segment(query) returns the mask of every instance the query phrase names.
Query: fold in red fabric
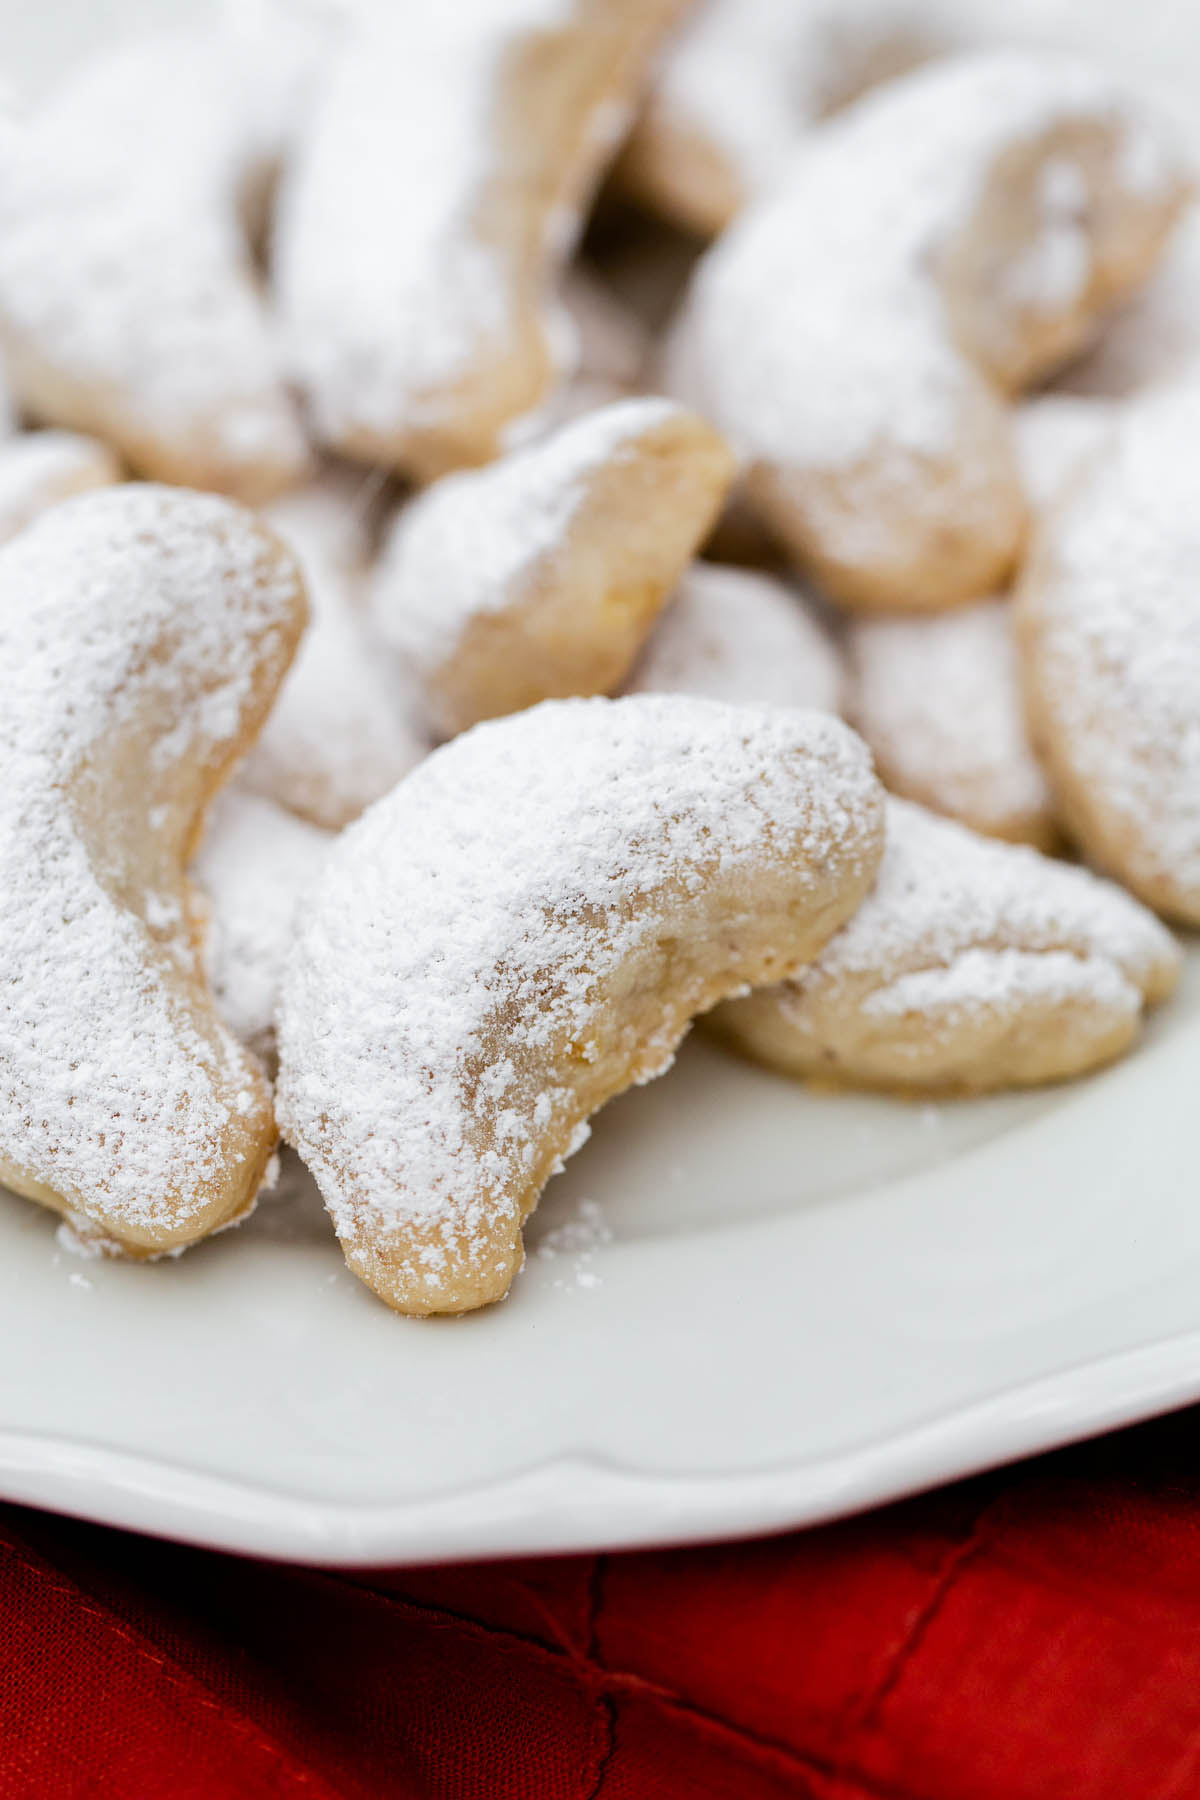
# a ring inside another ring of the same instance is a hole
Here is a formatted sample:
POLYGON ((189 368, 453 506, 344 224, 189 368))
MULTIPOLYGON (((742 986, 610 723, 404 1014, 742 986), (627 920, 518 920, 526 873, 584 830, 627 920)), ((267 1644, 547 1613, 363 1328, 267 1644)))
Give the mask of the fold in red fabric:
POLYGON ((1062 1800, 1187 1800, 1200 1794, 1200 1412, 1193 1411, 836 1525, 772 1540, 685 1550, 347 1575, 241 1560, 0 1507, 0 1795, 5 1800, 134 1797, 507 1800, 1062 1800))

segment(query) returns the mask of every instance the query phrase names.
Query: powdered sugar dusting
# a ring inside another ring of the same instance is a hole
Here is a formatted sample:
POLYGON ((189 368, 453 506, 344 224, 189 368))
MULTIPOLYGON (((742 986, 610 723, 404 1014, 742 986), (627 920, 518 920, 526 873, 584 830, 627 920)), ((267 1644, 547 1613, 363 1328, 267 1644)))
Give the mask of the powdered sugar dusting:
POLYGON ((758 194, 777 178, 804 132, 883 73, 895 74, 952 43, 949 17, 929 0, 807 0, 803 6, 780 4, 780 0, 706 0, 695 6, 665 58, 650 105, 668 131, 696 137, 720 154, 744 200, 758 194))
POLYGON ((1129 1003, 1140 1007, 1142 989, 1156 985, 1153 972, 1178 960, 1170 936, 1149 912, 1116 886, 1022 846, 995 843, 903 800, 888 802, 888 843, 874 890, 852 920, 831 941, 812 968, 790 985, 800 999, 847 977, 877 977, 868 1005, 877 1013, 893 1015, 926 1007, 959 1013, 1030 995, 1072 997, 1086 981, 1099 1005, 1128 993, 1129 1003))
POLYGON ((756 572, 698 562, 683 577, 647 643, 627 687, 627 692, 699 694, 731 702, 778 704, 838 713, 842 705, 844 678, 840 655, 831 637, 801 596, 771 577, 756 572))
MULTIPOLYGON (((629 1023, 600 1008, 605 982, 656 942, 681 942, 678 980, 687 993, 689 923, 716 876, 794 881, 796 895, 871 852, 876 790, 864 749, 839 722, 825 717, 670 696, 553 702, 465 733, 431 757, 341 837, 303 914, 280 1009, 279 1117, 314 1174, 341 1233, 380 1235, 422 1227, 431 1280, 451 1254, 485 1258, 497 1220, 514 1222, 522 1186, 556 1120, 568 1119, 579 1071, 612 1052, 629 1023)), ((664 1064, 675 1047, 673 1036, 646 1049, 645 1066, 664 1064)))
POLYGON ((496 168, 495 128, 501 91, 522 35, 570 19, 569 0, 456 0, 454 5, 362 9, 331 74, 308 141, 281 197, 276 280, 296 370, 309 392, 321 432, 334 440, 360 425, 386 435, 402 424, 438 423, 448 388, 474 363, 484 346, 501 342, 513 329, 504 247, 489 236, 482 203, 496 168))
POLYGON ((1200 438, 1200 384, 1194 382, 1130 406, 1108 451, 1092 464, 1050 519, 1023 598, 1040 706, 1052 722, 1056 756, 1128 839, 1130 862, 1122 871, 1171 888, 1200 907, 1200 613, 1196 572, 1200 564, 1200 517, 1195 494, 1195 457, 1200 438))
POLYGON ((1026 725, 1010 602, 995 598, 932 615, 856 620, 850 628, 849 647, 854 679, 851 715, 877 757, 885 781, 897 791, 987 831, 1005 835, 1048 823, 1053 811, 1048 785, 1033 752, 1026 725))
MULTIPOLYGON (((684 365, 700 385, 695 400, 748 456, 790 465, 849 470, 885 445, 914 458, 943 455, 952 446, 965 396, 979 381, 955 343, 937 275, 954 235, 966 230, 998 158, 1019 145, 1033 147, 1052 129, 1080 119, 1104 121, 1127 139, 1147 137, 1156 153, 1160 188, 1170 187, 1166 153, 1140 117, 1102 77, 1058 55, 998 52, 947 59, 870 95, 810 136, 770 195, 747 211, 699 266, 679 330, 688 341, 684 365)), ((1085 247, 1078 218, 1050 205, 1023 260, 1020 292, 1009 299, 1020 316, 1057 315, 1064 305, 1064 262, 1085 247)), ((1072 261, 1071 293, 1083 274, 1072 261)))
POLYGON ((139 1231, 170 1228, 182 1199, 211 1184, 223 1190, 263 1129, 261 1075, 213 1016, 183 1003, 194 955, 180 900, 179 867, 204 768, 219 764, 244 727, 265 667, 282 665, 296 625, 295 581, 244 515, 218 499, 141 486, 115 488, 69 501, 18 536, 0 554, 0 653, 12 679, 0 727, 5 779, 0 795, 0 949, 4 1026, 0 1055, 0 1156, 10 1172, 49 1187, 82 1215, 98 1204, 139 1231), (245 1093, 247 1125, 233 1130, 232 1102, 245 1093))
POLYGON ((1025 490, 1036 514, 1045 513, 1055 506, 1095 454, 1109 442, 1118 417, 1116 408, 1106 401, 1052 391, 1027 400, 1016 409, 1015 418, 1018 461, 1025 490))
POLYGON ((262 733, 242 770, 245 784, 325 828, 337 830, 392 787, 422 758, 430 746, 418 722, 417 696, 379 644, 367 613, 363 591, 371 546, 368 526, 376 488, 373 478, 332 470, 265 509, 267 518, 296 555, 305 577, 311 612, 311 622, 262 733))
POLYGON ((617 402, 564 426, 550 437, 478 471, 447 476, 424 491, 400 513, 381 554, 372 592, 374 618, 384 638, 418 669, 433 667, 450 654, 474 617, 507 609, 526 594, 542 561, 561 551, 573 518, 587 494, 589 478, 602 467, 632 454, 639 440, 681 411, 669 400, 645 397, 617 402))
POLYGON ((260 1055, 268 1054, 273 1044, 276 1009, 284 966, 293 941, 296 910, 300 897, 316 880, 332 839, 330 835, 263 798, 234 787, 220 796, 209 814, 200 850, 193 861, 192 874, 209 903, 204 942, 204 968, 219 1010, 231 1030, 260 1055))
POLYGON ((1053 950, 1035 953, 1010 948, 1000 949, 981 948, 964 950, 949 967, 920 970, 899 978, 863 1001, 864 1013, 877 1018, 903 1018, 916 1012, 939 1018, 945 1025, 981 1009, 1016 1008, 1050 998, 1063 1005, 1082 997, 1099 1007, 1136 1016, 1142 1008, 1141 994, 1116 965, 1104 958, 1053 950))
POLYGON ((120 49, 84 68, 28 122, 17 126, 0 174, 0 318, 9 340, 13 383, 54 420, 111 434, 135 459, 154 441, 201 466, 253 474, 264 462, 300 472, 308 454, 283 387, 273 334, 253 279, 239 216, 241 199, 276 147, 259 139, 267 65, 250 65, 232 37, 216 32, 179 32, 120 49))
POLYGON ((613 1231, 606 1221, 600 1203, 582 1197, 577 1203, 574 1216, 542 1233, 537 1243, 536 1254, 539 1261, 553 1263, 569 1260, 569 1271, 553 1276, 553 1288, 568 1292, 592 1290, 601 1285, 602 1278, 594 1266, 597 1252, 613 1241, 613 1231))
POLYGON ((1109 323, 1092 351, 1062 376, 1059 384, 1066 394, 1122 400, 1175 379, 1192 376, 1200 362, 1200 206, 1193 205, 1177 229, 1158 273, 1109 323))
POLYGON ((110 451, 97 440, 66 431, 47 430, 20 434, 6 442, 0 442, 0 542, 6 541, 46 508, 74 494, 115 483, 120 477, 120 468, 110 451))

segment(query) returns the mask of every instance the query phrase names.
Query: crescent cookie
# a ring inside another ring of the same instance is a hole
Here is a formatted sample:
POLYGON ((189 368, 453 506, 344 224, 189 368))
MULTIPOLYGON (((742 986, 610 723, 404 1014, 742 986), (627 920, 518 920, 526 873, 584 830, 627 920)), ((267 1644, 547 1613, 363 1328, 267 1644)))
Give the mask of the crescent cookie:
POLYGON ((327 830, 338 830, 391 788, 431 747, 419 722, 416 696, 382 650, 367 613, 364 591, 371 552, 373 478, 331 468, 316 480, 273 503, 264 515, 295 555, 304 573, 313 619, 260 737, 242 769, 241 783, 327 830))
POLYGON ((305 472, 309 452, 283 378, 274 333, 260 296, 240 211, 256 181, 265 180, 273 148, 257 135, 267 72, 250 66, 232 37, 222 33, 180 32, 119 49, 83 67, 27 121, 13 128, 0 176, 0 330, 16 397, 40 420, 89 432, 113 444, 133 469, 154 478, 229 492, 252 502, 290 485, 305 472))
POLYGON ((836 713, 842 710, 845 682, 841 655, 830 634, 801 595, 773 577, 749 570, 698 561, 686 571, 641 652, 625 691, 633 693, 688 693, 731 702, 783 705, 836 713))
POLYGON ((1189 206, 1154 278, 1116 313, 1090 351, 1059 378, 1058 388, 1073 395, 1122 400, 1191 374, 1200 362, 1200 206, 1189 206))
POLYGON ((887 85, 812 134, 772 193, 748 209, 700 263, 674 336, 672 389, 722 428, 748 465, 748 489, 782 542, 839 599, 856 607, 932 609, 1000 590, 1022 552, 1027 518, 1005 397, 1045 377, 1090 339, 1103 312, 1149 275, 1186 192, 1156 127, 1108 81, 1082 64, 1048 53, 997 52, 951 58, 887 85))
POLYGON ((39 514, 71 496, 115 484, 122 478, 119 463, 106 446, 92 438, 66 431, 44 430, 19 434, 11 439, 0 440, 0 543, 6 542, 39 514))
POLYGON ((273 1058, 276 1009, 286 960, 292 944, 298 901, 318 877, 333 836, 270 801, 237 786, 220 793, 208 816, 202 841, 191 865, 191 875, 204 901, 204 971, 220 1016, 236 1036, 266 1062, 273 1058))
POLYGON ((1017 618, 1029 715, 1034 741, 1052 782, 1063 821, 1089 857, 1159 911, 1189 923, 1200 924, 1200 513, 1196 504, 1195 460, 1200 441, 1200 383, 1130 406, 1108 450, 1088 465, 1057 509, 1047 517, 1018 593, 1017 618))
POLYGON ((1120 1055, 1137 1037, 1145 1009, 1164 1000, 1175 986, 1181 957, 1170 935, 1150 913, 1117 887, 1023 846, 994 843, 900 800, 891 800, 887 812, 887 847, 874 891, 808 970, 792 980, 733 1001, 713 1014, 712 1027, 741 1052, 788 1075, 823 1076, 888 1089, 982 1091, 1044 1083, 1080 1074, 1120 1055))
POLYGON ((360 8, 315 112, 303 149, 283 184, 276 230, 276 286, 300 382, 323 442, 353 457, 395 466, 423 480, 492 458, 507 445, 510 426, 544 404, 563 372, 560 320, 546 298, 571 249, 592 192, 619 139, 650 57, 679 8, 678 0, 455 0, 455 4, 360 8))
POLYGON ((448 737, 480 720, 520 710, 543 699, 608 692, 622 683, 658 612, 711 526, 733 476, 733 458, 723 441, 704 421, 669 401, 646 397, 617 403, 563 427, 550 437, 481 470, 443 478, 402 510, 380 556, 371 594, 376 628, 416 677, 435 732, 448 737))
POLYGON ((848 716, 871 747, 881 779, 890 790, 992 836, 1049 847, 1057 837, 1054 807, 1048 783, 1034 754, 1026 725, 1011 606, 1006 598, 989 598, 938 614, 857 619, 851 626, 846 640, 852 677, 848 716))
POLYGON ((814 715, 663 696, 554 702, 469 732, 438 751, 340 838, 302 915, 280 1005, 278 1111, 284 1131, 317 1178, 352 1270, 392 1306, 406 1313, 461 1312, 503 1297, 522 1261, 521 1228, 550 1175, 587 1135, 586 1119, 617 1092, 665 1071, 692 1017, 734 991, 804 965, 861 900, 877 868, 882 806, 864 747, 839 721, 814 715))
POLYGON ((1116 404, 1107 400, 1051 391, 1024 401, 1015 411, 1016 448, 1023 484, 1036 520, 1055 506, 1088 462, 1111 439, 1120 413, 1116 404))
POLYGON ((215 497, 135 484, 81 496, 43 516, 0 551, 0 656, 10 678, 0 729, 0 909, 0 1182, 139 1256, 179 1249, 243 1215, 252 1205, 277 1144, 269 1089, 261 1067, 221 1024, 198 966, 184 870, 205 806, 262 720, 302 630, 305 610, 299 575, 280 545, 250 514, 215 497))
POLYGON ((682 227, 708 237, 721 232, 748 201, 767 189, 786 167, 790 153, 811 127, 868 89, 956 46, 948 11, 927 0, 701 0, 669 44, 648 99, 617 167, 624 186, 641 201, 682 227))

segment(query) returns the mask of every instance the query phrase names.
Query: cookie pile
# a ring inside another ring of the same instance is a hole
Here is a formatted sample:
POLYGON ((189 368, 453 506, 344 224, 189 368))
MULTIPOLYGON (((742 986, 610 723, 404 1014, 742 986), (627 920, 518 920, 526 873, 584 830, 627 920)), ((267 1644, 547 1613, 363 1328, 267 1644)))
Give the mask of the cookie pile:
POLYGON ((439 9, 361 0, 257 0, 194 30, 120 48, 78 71, 0 140, 0 646, 10 694, 0 728, 0 1179, 101 1247, 144 1259, 176 1252, 248 1214, 284 1140, 313 1171, 352 1270, 401 1313, 460 1312, 503 1298, 522 1262, 522 1224, 607 1099, 665 1071, 692 1021, 781 1074, 928 1095, 1077 1077, 1125 1052, 1177 981, 1181 952, 1163 920, 1200 924, 1200 534, 1190 475, 1200 435, 1200 225, 1189 173, 1152 105, 1068 54, 976 41, 934 0, 465 0, 439 9))

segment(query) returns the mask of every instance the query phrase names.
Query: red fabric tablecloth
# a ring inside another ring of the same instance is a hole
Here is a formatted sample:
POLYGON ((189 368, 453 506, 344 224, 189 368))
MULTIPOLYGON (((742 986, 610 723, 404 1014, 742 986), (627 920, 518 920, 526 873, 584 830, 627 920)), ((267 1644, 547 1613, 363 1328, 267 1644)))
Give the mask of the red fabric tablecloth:
POLYGON ((450 1797, 454 1800, 726 1800, 1182 1800, 1200 1793, 1200 1412, 1189 1412, 843 1524, 774 1540, 701 1549, 366 1574, 329 1573, 243 1561, 0 1507, 0 1796, 7 1800, 107 1797, 450 1797))

